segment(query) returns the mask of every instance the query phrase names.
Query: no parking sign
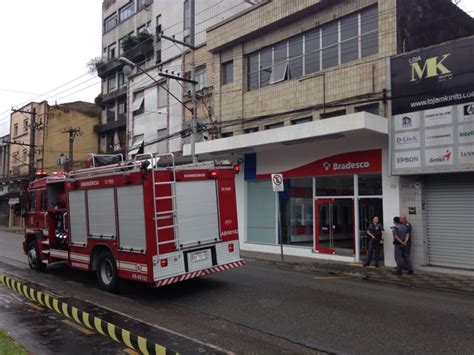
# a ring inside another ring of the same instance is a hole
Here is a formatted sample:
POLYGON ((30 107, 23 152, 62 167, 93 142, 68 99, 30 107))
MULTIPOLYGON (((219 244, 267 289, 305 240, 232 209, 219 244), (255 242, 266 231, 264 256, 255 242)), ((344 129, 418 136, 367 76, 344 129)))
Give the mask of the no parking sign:
POLYGON ((272 185, 274 193, 275 192, 280 192, 284 191, 283 175, 281 174, 271 174, 272 185))

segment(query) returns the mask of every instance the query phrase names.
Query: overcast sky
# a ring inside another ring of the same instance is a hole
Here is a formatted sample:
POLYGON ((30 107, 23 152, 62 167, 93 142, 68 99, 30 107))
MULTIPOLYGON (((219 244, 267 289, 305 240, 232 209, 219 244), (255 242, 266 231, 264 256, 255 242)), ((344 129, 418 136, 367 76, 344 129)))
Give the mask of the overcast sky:
MULTIPOLYGON (((92 58, 101 55, 101 0, 15 0, 11 1, 3 1, 0 13, 1 52, 0 61, 0 135, 9 134, 10 107, 19 107, 33 100, 38 101, 46 99, 52 104, 77 100, 92 101, 100 92, 99 77, 88 74, 87 62, 92 58)), ((473 17, 474 14, 474 0, 462 0, 460 6, 473 17)))

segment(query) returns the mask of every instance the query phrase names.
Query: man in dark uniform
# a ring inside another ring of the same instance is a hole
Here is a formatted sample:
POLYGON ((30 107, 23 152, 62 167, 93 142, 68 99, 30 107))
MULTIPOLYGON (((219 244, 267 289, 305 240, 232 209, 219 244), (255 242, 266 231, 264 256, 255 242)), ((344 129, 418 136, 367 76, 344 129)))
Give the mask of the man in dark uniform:
MULTIPOLYGON (((407 227, 408 239, 407 245, 406 245, 408 257, 411 261, 411 248, 413 236, 412 233, 412 226, 407 220, 407 218, 405 214, 400 214, 400 224, 402 224, 406 226, 407 227)), ((405 265, 404 270, 408 270, 408 269, 405 265)))
POLYGON ((408 229, 406 225, 400 223, 400 218, 395 216, 393 220, 394 224, 392 228, 393 239, 393 243, 395 247, 395 259, 397 266, 394 274, 398 275, 402 275, 402 270, 404 267, 408 270, 408 274, 413 274, 413 270, 408 253, 407 246, 409 240, 409 236, 408 229))
POLYGON ((384 231, 383 226, 379 222, 379 218, 375 215, 371 224, 369 224, 367 231, 367 236, 369 244, 367 259, 363 266, 369 266, 371 263, 373 257, 374 257, 375 267, 379 267, 380 252, 383 241, 384 231))

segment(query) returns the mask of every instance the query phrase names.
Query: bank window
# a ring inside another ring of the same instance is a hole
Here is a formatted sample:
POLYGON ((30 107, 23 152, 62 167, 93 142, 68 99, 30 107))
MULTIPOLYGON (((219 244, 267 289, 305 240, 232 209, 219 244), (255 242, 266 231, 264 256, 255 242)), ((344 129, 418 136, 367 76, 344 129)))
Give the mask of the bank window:
POLYGON ((118 19, 116 14, 113 14, 104 20, 104 32, 107 32, 111 30, 116 27, 118 23, 118 19))
POLYGON ((252 128, 248 128, 244 130, 244 133, 252 133, 257 132, 259 131, 259 127, 250 127, 252 128))
POLYGON ((344 109, 342 110, 333 111, 329 112, 321 113, 320 115, 320 119, 325 119, 335 117, 342 116, 346 114, 346 110, 344 109))
POLYGON ((313 185, 312 178, 301 178, 297 179, 289 179, 284 181, 285 192, 279 192, 280 214, 282 240, 283 244, 309 247, 313 247, 313 185))
POLYGON ((312 116, 307 116, 309 117, 305 117, 292 120, 291 123, 293 125, 301 124, 305 123, 312 122, 313 119, 312 116))
POLYGON ((247 242, 263 244, 276 244, 276 201, 275 194, 272 189, 271 181, 252 181, 247 183, 247 201, 248 205, 247 212, 247 242))
POLYGON ((133 15, 134 11, 133 4, 134 6, 133 0, 126 5, 122 7, 119 11, 119 21, 122 22, 129 18, 133 15))
POLYGON ((222 64, 222 84, 225 85, 233 82, 233 62, 232 60, 222 64))
POLYGON ((377 103, 373 103, 375 104, 372 104, 360 106, 355 107, 355 112, 366 112, 371 113, 377 115, 379 115, 379 104, 377 103))
POLYGON ((316 196, 354 196, 354 182, 353 175, 343 175, 339 176, 317 177, 316 180, 316 196))
POLYGON ((377 196, 382 195, 382 180, 380 174, 364 174, 358 176, 359 195, 363 196, 377 196))
POLYGON ((247 84, 248 90, 264 87, 269 84, 274 84, 286 80, 294 79, 299 77, 343 64, 374 54, 378 52, 378 16, 377 7, 374 6, 311 30, 303 34, 275 44, 248 55, 247 60, 247 84))

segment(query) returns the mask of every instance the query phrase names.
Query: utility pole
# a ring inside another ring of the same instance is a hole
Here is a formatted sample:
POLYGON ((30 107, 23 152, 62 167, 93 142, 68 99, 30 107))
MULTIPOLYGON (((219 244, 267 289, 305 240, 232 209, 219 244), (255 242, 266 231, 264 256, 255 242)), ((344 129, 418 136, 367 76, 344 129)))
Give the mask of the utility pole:
POLYGON ((70 128, 65 128, 62 133, 68 133, 69 137, 69 160, 67 166, 67 171, 72 170, 73 164, 73 149, 74 141, 77 136, 81 136, 84 134, 83 133, 80 128, 76 128, 68 127, 70 128))
MULTIPOLYGON (((35 175, 35 147, 36 119, 36 108, 32 106, 31 111, 29 111, 12 109, 12 112, 26 114, 30 114, 30 144, 20 144, 20 145, 30 146, 29 155, 29 159, 28 174, 31 179, 33 179, 35 175)), ((18 144, 20 143, 16 143, 14 144, 18 144)))
MULTIPOLYGON (((196 84, 192 84, 191 87, 192 111, 192 116, 191 123, 192 127, 191 144, 191 148, 192 162, 197 164, 197 159, 195 150, 195 146, 197 137, 197 115, 196 88, 196 84)), ((191 80, 195 82, 195 0, 190 0, 190 38, 191 60, 191 80)))

